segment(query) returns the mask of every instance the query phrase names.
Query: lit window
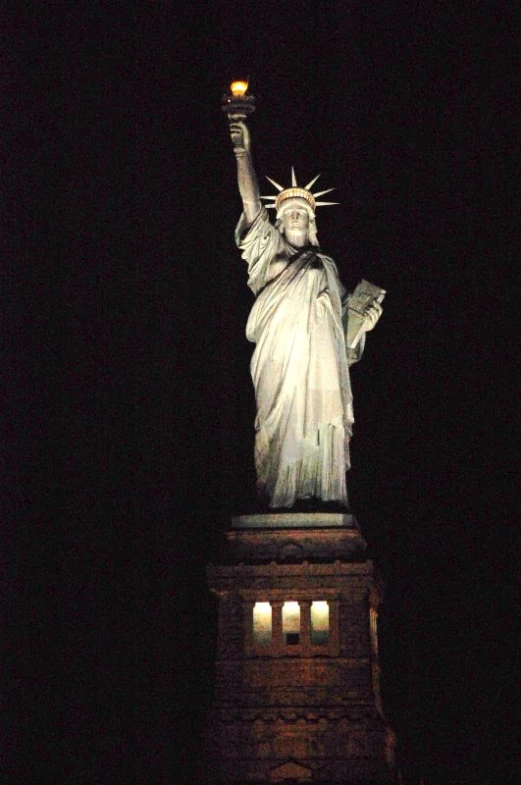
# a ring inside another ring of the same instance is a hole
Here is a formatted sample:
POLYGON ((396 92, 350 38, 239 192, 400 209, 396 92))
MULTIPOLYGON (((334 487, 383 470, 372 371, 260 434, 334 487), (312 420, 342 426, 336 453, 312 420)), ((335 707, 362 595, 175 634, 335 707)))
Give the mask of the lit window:
POLYGON ((262 646, 268 646, 271 644, 272 630, 272 609, 269 602, 256 602, 253 609, 253 640, 254 644, 262 646))
POLYGON ((371 639, 374 652, 378 655, 378 613, 374 608, 370 608, 370 627, 371 639))
POLYGON ((285 602, 282 608, 282 627, 284 643, 288 646, 297 645, 300 643, 300 607, 298 602, 292 601, 285 602))
POLYGON ((329 607, 327 601, 313 601, 311 605, 311 641, 312 645, 326 645, 329 640, 329 607))

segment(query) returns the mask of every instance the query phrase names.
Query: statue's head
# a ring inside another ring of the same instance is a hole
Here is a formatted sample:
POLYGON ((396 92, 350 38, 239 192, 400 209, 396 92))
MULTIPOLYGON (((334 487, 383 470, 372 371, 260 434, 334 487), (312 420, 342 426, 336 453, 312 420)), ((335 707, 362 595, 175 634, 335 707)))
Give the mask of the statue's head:
POLYGON ((314 246, 318 246, 317 234, 315 216, 314 212, 309 202, 305 199, 301 197, 290 197, 282 201, 282 202, 277 212, 276 227, 283 233, 290 243, 296 247, 303 247, 309 243, 314 246))
POLYGON ((309 243, 314 246, 318 246, 315 216, 316 207, 338 203, 329 202, 317 202, 316 198, 334 189, 329 189, 313 194, 310 190, 320 175, 318 175, 303 188, 298 186, 293 167, 291 173, 292 183, 291 187, 285 189, 269 177, 267 178, 277 189, 279 193, 273 196, 261 197, 273 201, 267 207, 276 208, 276 226, 287 238, 289 242, 297 247, 301 247, 309 243))

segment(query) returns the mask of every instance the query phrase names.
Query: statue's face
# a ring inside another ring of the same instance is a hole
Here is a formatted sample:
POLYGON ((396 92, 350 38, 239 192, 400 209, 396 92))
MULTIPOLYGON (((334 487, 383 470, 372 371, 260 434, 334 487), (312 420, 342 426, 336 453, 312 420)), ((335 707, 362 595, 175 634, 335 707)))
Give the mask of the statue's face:
POLYGON ((281 215, 283 231, 289 242, 297 247, 306 245, 308 241, 309 224, 310 222, 309 213, 306 207, 299 203, 301 200, 296 199, 291 201, 283 211, 281 215))

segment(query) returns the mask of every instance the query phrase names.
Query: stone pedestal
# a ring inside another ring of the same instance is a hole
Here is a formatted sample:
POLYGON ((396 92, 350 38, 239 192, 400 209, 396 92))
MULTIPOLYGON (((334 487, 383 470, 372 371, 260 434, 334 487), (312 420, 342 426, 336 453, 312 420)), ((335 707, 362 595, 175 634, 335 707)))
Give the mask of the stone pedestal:
POLYGON ((206 758, 204 781, 226 785, 241 783, 319 782, 324 783, 388 783, 393 781, 394 735, 383 714, 380 695, 377 632, 378 607, 382 599, 382 587, 372 563, 366 559, 366 545, 353 516, 337 514, 287 514, 236 517, 227 533, 227 549, 220 563, 208 566, 208 581, 219 602, 216 699, 203 752, 206 758))

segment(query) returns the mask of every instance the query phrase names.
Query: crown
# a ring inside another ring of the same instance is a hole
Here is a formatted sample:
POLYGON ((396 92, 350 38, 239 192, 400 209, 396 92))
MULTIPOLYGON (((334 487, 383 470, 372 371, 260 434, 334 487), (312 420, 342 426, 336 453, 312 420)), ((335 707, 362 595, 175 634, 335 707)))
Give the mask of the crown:
POLYGON ((271 200, 273 204, 267 204, 266 207, 271 208, 275 208, 278 214, 284 201, 293 198, 303 198, 309 205, 314 215, 316 207, 334 205, 339 203, 333 202, 316 201, 316 197, 319 197, 332 191, 334 188, 327 189, 323 191, 312 193, 310 189, 319 178, 320 174, 314 177, 306 186, 302 187, 298 186, 294 169, 292 166, 291 171, 291 186, 285 189, 275 181, 269 177, 265 178, 280 192, 276 195, 262 196, 261 198, 267 200, 271 200))

